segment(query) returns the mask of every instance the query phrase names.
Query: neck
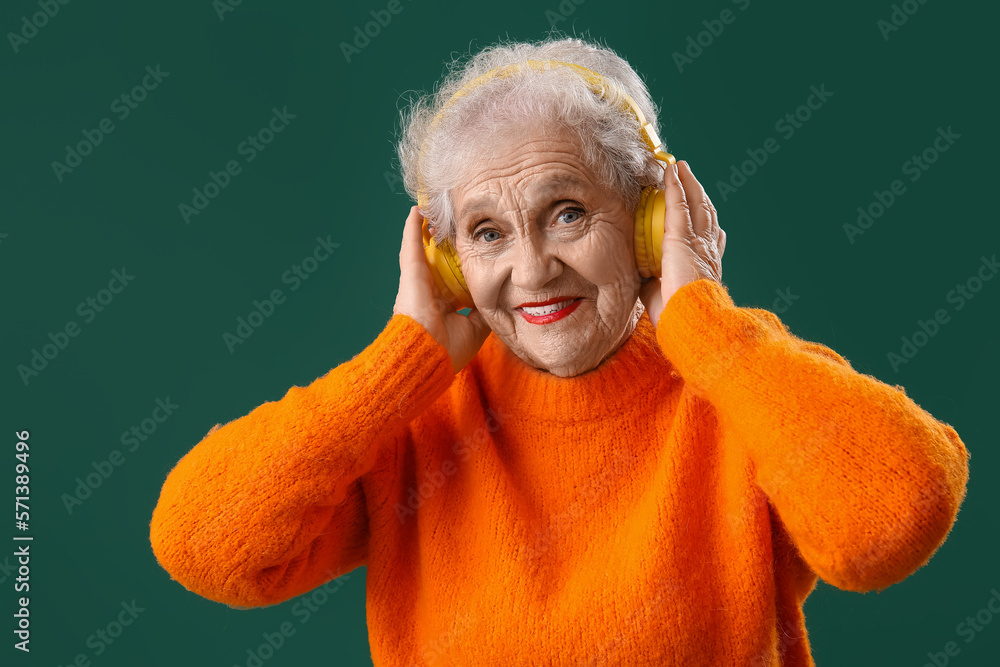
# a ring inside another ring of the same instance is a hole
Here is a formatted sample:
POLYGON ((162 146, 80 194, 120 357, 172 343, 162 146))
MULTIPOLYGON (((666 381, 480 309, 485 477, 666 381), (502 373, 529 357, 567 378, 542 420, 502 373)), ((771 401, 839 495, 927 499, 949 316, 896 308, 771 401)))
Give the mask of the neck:
POLYGON ((572 376, 564 377, 529 365, 512 352, 494 333, 490 334, 470 368, 490 404, 503 407, 506 413, 526 419, 550 422, 574 422, 601 417, 593 413, 596 405, 605 414, 618 416, 636 409, 656 384, 665 380, 673 381, 670 375, 671 365, 662 355, 656 342, 654 326, 640 309, 639 315, 626 330, 617 346, 594 368, 572 376))

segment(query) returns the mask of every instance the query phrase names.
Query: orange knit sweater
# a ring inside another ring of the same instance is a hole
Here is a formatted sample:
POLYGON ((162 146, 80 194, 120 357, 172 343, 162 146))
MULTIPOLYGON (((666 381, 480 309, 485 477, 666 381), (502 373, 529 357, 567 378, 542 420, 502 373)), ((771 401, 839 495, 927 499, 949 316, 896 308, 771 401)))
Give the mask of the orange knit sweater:
POLYGON ((368 348, 309 384, 209 432, 168 474, 151 520, 151 543, 159 563, 183 586, 201 596, 240 608, 276 605, 362 565, 367 565, 367 623, 375 666, 676 665, 688 666, 813 665, 801 607, 819 578, 846 591, 883 589, 921 568, 946 538, 966 493, 969 454, 953 427, 932 417, 896 387, 857 372, 831 348, 797 338, 768 310, 736 307, 724 286, 704 278, 681 288, 668 302, 655 329, 646 314, 621 348, 597 368, 574 378, 559 378, 525 365, 492 332, 474 360, 456 376, 446 350, 409 316, 395 314, 368 348))

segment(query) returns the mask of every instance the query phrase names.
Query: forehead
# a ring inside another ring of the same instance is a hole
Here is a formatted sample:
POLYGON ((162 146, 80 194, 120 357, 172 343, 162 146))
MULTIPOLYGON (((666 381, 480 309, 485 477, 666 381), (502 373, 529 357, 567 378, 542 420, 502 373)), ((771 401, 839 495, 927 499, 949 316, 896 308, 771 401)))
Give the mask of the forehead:
POLYGON ((596 180, 579 153, 579 140, 563 127, 561 131, 539 131, 509 135, 503 138, 497 137, 493 143, 494 150, 481 152, 480 157, 474 158, 465 172, 464 181, 453 190, 456 216, 460 218, 470 215, 480 208, 492 206, 508 191, 513 190, 531 200, 546 198, 564 192, 581 192, 595 187, 596 180))
MULTIPOLYGON (((524 193, 529 200, 539 200, 566 192, 579 192, 592 187, 592 182, 583 176, 554 167, 543 169, 534 174, 520 175, 513 177, 510 185, 524 193)), ((462 194, 455 199, 459 204, 459 215, 467 214, 476 209, 494 204, 499 199, 506 187, 495 179, 490 179, 481 182, 470 189, 463 189, 462 194)))

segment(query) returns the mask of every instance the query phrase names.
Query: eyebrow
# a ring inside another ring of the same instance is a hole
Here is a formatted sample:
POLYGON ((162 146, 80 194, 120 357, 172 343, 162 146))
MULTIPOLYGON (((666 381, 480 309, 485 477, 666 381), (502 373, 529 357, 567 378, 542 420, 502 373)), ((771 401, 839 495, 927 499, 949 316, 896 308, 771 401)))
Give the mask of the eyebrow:
MULTIPOLYGON (((568 188, 576 188, 583 189, 588 185, 585 181, 571 174, 557 174, 544 179, 535 187, 530 188, 529 192, 538 197, 550 196, 561 189, 568 188)), ((489 194, 469 200, 458 217, 460 221, 470 219, 472 220, 463 226, 467 229, 472 225, 480 222, 473 216, 490 209, 493 201, 489 194)))

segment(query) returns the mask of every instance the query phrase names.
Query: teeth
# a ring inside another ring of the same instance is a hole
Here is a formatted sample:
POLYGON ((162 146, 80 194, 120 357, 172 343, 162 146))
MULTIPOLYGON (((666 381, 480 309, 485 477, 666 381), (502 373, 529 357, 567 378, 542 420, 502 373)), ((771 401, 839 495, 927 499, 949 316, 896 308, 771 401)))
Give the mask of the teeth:
POLYGON ((524 307, 521 309, 529 315, 540 316, 556 312, 570 305, 575 300, 571 299, 558 303, 536 307, 524 307))

